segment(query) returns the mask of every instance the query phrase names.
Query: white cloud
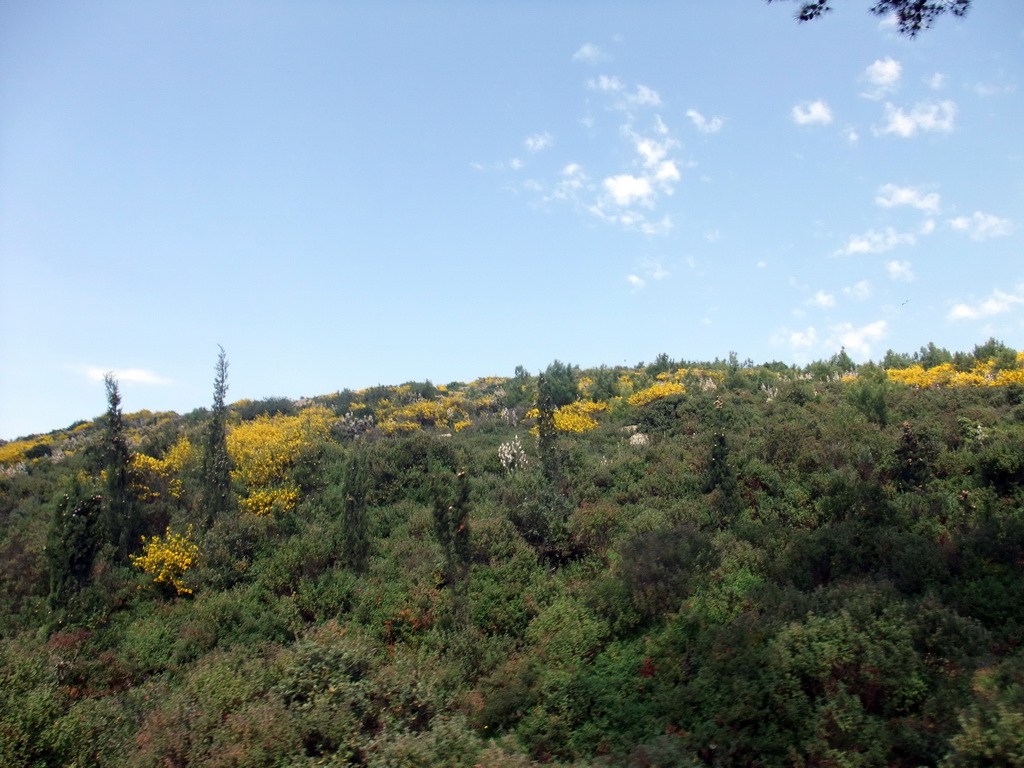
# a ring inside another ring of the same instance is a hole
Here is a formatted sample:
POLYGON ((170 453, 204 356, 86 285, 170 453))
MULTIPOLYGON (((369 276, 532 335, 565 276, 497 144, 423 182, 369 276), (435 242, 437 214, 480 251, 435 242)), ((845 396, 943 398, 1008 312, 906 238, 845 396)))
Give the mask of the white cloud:
POLYGON ((611 195, 617 205, 625 207, 637 202, 644 204, 648 203, 655 194, 653 187, 648 179, 627 174, 622 174, 607 178, 603 182, 603 186, 611 195))
POLYGON ((798 331, 792 332, 789 336, 789 341, 790 345, 796 348, 804 348, 812 346, 817 343, 817 333, 815 327, 810 327, 803 331, 798 331))
POLYGON ((633 92, 627 92, 624 85, 620 79, 613 76, 602 75, 587 82, 587 87, 592 90, 614 93, 619 95, 620 99, 614 106, 615 109, 630 110, 641 107, 658 106, 662 104, 661 97, 654 89, 641 84, 637 85, 633 92))
POLYGON ((659 106, 663 104, 660 96, 655 90, 643 85, 638 85, 633 94, 624 94, 623 102, 618 105, 620 108, 630 109, 647 106, 659 106))
POLYGON ((1013 223, 1008 219, 1001 219, 996 216, 977 211, 970 217, 959 217, 949 220, 949 224, 956 230, 965 232, 973 239, 977 241, 985 240, 990 238, 1009 235, 1013 229, 1013 223))
POLYGON ((933 233, 936 228, 936 222, 932 219, 926 219, 922 224, 919 230, 920 234, 925 235, 929 235, 933 233))
POLYGON ((807 302, 809 303, 822 308, 834 307, 836 304, 835 296, 833 294, 829 294, 821 290, 820 290, 807 302))
POLYGON ((579 48, 572 56, 572 60, 588 63, 595 63, 608 59, 607 55, 596 45, 590 43, 586 43, 579 48))
POLYGON ((856 144, 859 140, 860 136, 854 127, 849 127, 844 130, 843 134, 844 136, 850 144, 856 144))
POLYGON ((700 132, 710 134, 717 133, 724 125, 724 118, 718 117, 714 117, 710 119, 706 118, 699 112, 693 109, 688 109, 686 115, 690 118, 694 125, 700 132))
POLYGON ((595 79, 588 80, 587 87, 594 90, 609 92, 618 92, 622 90, 624 86, 618 78, 613 76, 602 75, 595 79))
POLYGON ((937 90, 941 90, 946 84, 948 78, 945 74, 937 72, 925 81, 930 89, 937 90))
POLYGON ((889 276, 892 280, 913 281, 914 275, 910 262, 906 261, 894 261, 886 262, 886 269, 889 276))
POLYGON ((643 266, 646 274, 652 279, 657 281, 669 276, 670 272, 658 261, 648 259, 644 261, 643 266))
POLYGON ((825 125, 831 123, 833 118, 831 110, 825 101, 818 100, 813 102, 803 102, 797 105, 792 108, 792 118, 798 125, 817 124, 825 125))
POLYGON ((939 194, 934 192, 925 194, 915 187, 901 187, 890 183, 882 186, 876 193, 875 202, 882 207, 889 208, 905 205, 911 206, 919 210, 934 213, 938 211, 941 201, 939 194))
POLYGON ((871 294, 872 290, 870 282, 866 280, 863 280, 851 286, 843 287, 843 294, 862 300, 868 298, 871 294))
POLYGON ((1005 94, 1012 93, 1015 89, 1012 85, 1002 86, 978 82, 972 88, 973 92, 978 96, 984 98, 994 96, 1000 94, 1005 94))
POLYGON ((550 147, 553 143, 553 138, 549 133, 545 132, 527 137, 524 141, 525 148, 530 152, 537 152, 550 147))
POLYGON ((1006 312, 1012 309, 1014 305, 1024 303, 1024 291, 1014 294, 1009 294, 995 289, 991 297, 972 306, 964 303, 955 305, 950 311, 947 317, 951 320, 975 320, 1006 312))
POLYGON ((658 165, 667 154, 669 148, 667 142, 659 142, 649 138, 638 137, 636 139, 636 149, 643 159, 643 163, 645 167, 653 167, 658 165))
POLYGON ((949 132, 953 130, 957 109, 955 103, 949 100, 938 102, 916 104, 908 113, 890 103, 886 103, 886 124, 880 128, 872 128, 876 136, 895 134, 904 138, 912 137, 919 131, 928 131, 949 132))
POLYGON ((514 158, 510 160, 509 165, 513 170, 520 170, 523 166, 523 161, 518 158, 514 158))
POLYGON ((630 274, 625 278, 630 285, 634 292, 635 291, 641 289, 646 285, 645 281, 640 277, 634 274, 630 274))
POLYGON ((889 57, 876 61, 866 68, 863 76, 873 87, 867 92, 860 95, 872 99, 880 99, 896 90, 898 86, 902 71, 901 63, 889 57))
POLYGON ((867 359, 871 356, 870 343, 878 341, 885 337, 887 330, 887 321, 881 320, 856 329, 851 323, 841 324, 830 329, 831 333, 830 341, 833 345, 837 344, 845 349, 853 358, 867 359))
POLYGON ((898 233, 892 227, 888 227, 882 232, 871 230, 860 235, 852 236, 846 246, 835 253, 835 255, 850 255, 880 253, 885 252, 903 244, 913 244, 915 240, 914 236, 906 233, 898 233))
POLYGON ((167 384, 171 381, 148 370, 136 368, 122 369, 106 369, 94 366, 87 366, 84 370, 85 375, 90 379, 96 381, 102 381, 107 373, 111 373, 119 383, 154 384, 167 384))

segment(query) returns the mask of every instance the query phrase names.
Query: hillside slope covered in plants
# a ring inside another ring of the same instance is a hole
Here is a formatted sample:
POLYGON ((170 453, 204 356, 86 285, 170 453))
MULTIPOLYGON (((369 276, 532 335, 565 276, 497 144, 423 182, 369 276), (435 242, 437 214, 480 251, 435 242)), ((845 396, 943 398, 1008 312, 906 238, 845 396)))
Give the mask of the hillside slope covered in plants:
POLYGON ((1024 354, 992 340, 956 356, 935 347, 857 367, 843 354, 802 368, 723 361, 686 364, 663 355, 650 365, 584 370, 556 361, 541 373, 446 384, 415 382, 292 400, 225 402, 227 364, 221 357, 211 411, 121 414, 117 382, 108 378, 106 416, 0 446, 0 762, 12 766, 807 766, 1024 766, 1024 354))

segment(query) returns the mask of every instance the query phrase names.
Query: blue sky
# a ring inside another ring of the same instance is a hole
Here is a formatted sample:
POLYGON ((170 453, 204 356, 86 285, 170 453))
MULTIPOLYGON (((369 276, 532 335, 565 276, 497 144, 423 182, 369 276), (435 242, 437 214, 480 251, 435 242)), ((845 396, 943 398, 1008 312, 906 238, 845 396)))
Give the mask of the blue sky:
POLYGON ((0 11, 0 438, 48 431, 104 412, 103 371, 118 374, 126 410, 188 410, 209 404, 218 343, 231 360, 229 399, 311 395, 426 378, 438 383, 540 369, 556 358, 586 367, 652 361, 661 351, 680 359, 748 358, 804 364, 845 349, 858 362, 933 343, 963 351, 993 335, 1018 349, 1024 346, 1024 9, 1019 0, 977 0, 966 19, 945 18, 913 42, 867 11, 870 2, 848 0, 823 21, 798 25, 792 3, 752 0, 620 2, 539 0, 454 2, 17 2, 3 0, 0 11))

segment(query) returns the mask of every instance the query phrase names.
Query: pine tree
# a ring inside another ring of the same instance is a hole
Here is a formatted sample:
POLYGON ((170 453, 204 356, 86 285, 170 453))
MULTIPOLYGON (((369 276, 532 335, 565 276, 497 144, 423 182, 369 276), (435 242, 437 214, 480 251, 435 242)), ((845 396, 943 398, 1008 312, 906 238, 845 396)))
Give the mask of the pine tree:
POLYGON ((346 460, 343 471, 344 505, 344 523, 343 556, 345 564, 357 574, 365 574, 370 553, 370 541, 366 511, 366 495, 369 483, 366 453, 362 448, 355 448, 346 460))
POLYGON ((118 382, 111 372, 104 375, 108 406, 106 417, 106 434, 104 444, 104 468, 106 480, 106 490, 104 524, 109 542, 115 547, 118 560, 127 563, 128 555, 137 550, 145 532, 143 522, 131 488, 132 480, 131 455, 127 440, 121 407, 121 399, 118 382))
POLYGON ((84 488, 76 477, 72 476, 55 508, 46 543, 46 558, 49 574, 49 602, 52 609, 71 607, 81 591, 89 582, 96 557, 103 544, 101 527, 104 507, 102 495, 91 494, 84 488))
POLYGON ((538 377, 536 406, 538 411, 537 423, 538 435, 538 449, 540 456, 542 472, 547 480, 553 485, 557 484, 560 474, 560 463, 556 445, 556 429, 554 421, 554 412, 555 408, 546 376, 541 373, 538 377))
POLYGON ((226 431, 227 409, 226 403, 228 362, 223 347, 219 347, 220 351, 215 371, 213 407, 207 433, 206 449, 203 460, 202 471, 202 498, 207 527, 230 510, 232 506, 231 485, 231 462, 227 448, 226 431))

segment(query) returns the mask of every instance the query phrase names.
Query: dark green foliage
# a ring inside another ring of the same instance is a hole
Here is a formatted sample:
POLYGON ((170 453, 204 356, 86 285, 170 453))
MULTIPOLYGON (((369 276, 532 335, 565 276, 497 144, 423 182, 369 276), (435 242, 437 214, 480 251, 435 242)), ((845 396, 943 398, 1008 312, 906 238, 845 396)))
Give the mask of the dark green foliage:
POLYGON ((848 392, 848 399, 868 420, 882 427, 887 426, 888 416, 889 382, 884 368, 872 366, 860 375, 850 386, 848 392))
POLYGON ((207 426, 205 450, 202 467, 202 517, 207 527, 219 518, 227 514, 233 508, 233 499, 231 487, 231 461, 227 449, 226 430, 227 408, 226 401, 228 363, 224 349, 221 346, 215 371, 213 405, 207 426))
MULTIPOLYGON (((615 399, 591 433, 556 433, 550 389, 525 373, 489 388, 494 400, 466 402, 474 427, 443 438, 429 425, 409 436, 386 437, 373 427, 334 434, 302 450, 289 476, 302 499, 290 512, 256 517, 228 509, 192 532, 202 556, 189 570, 190 595, 154 589, 151 577, 117 560, 106 519, 110 419, 76 430, 72 452, 54 435, 51 450, 0 476, 0 764, 43 766, 449 766, 740 767, 1020 765, 1024 610, 1024 410, 1008 387, 918 389, 892 384, 871 364, 846 381, 834 375, 847 363, 838 356, 800 370, 777 364, 751 370, 734 355, 707 365, 722 378, 637 408, 615 399), (538 443, 506 411, 512 398, 521 419, 531 399, 543 415, 538 443), (497 448, 519 436, 525 461, 503 466, 497 448)), ((196 501, 207 476, 188 469, 179 497, 153 472, 145 481, 161 496, 133 498, 155 529, 181 530, 207 511, 196 501)), ((138 439, 138 451, 159 459, 181 435, 200 445, 212 420, 206 411, 189 417, 123 417, 113 433, 138 439)), ((606 402, 628 372, 634 390, 652 383, 646 368, 587 370, 587 395, 606 402)), ((336 407, 377 403, 395 391, 383 387, 322 398, 336 407)), ((958 360, 1005 355, 992 341, 958 360)), ((226 361, 219 361, 214 409, 226 392, 226 361)), ((247 416, 280 409, 269 400, 248 406, 247 416)), ((650 371, 678 364, 662 356, 650 371)), ((406 385, 429 397, 430 383, 406 385)))
MULTIPOLYGON (((873 14, 884 17, 894 15, 899 33, 914 39, 921 31, 929 29, 939 17, 948 12, 956 16, 965 16, 970 7, 972 0, 876 0, 870 9, 873 14)), ((799 0, 801 4, 796 17, 802 22, 812 20, 832 11, 832 0, 799 0)))
MULTIPOLYGON (((254 401, 245 401, 231 407, 232 412, 242 421, 252 420, 259 416, 292 415, 297 411, 291 399, 280 397, 272 397, 254 401)), ((225 376, 226 374, 226 360, 225 362, 225 376)))
POLYGON ((973 355, 978 363, 992 362, 997 370, 1010 370, 1016 366, 1017 351, 992 337, 986 343, 974 346, 973 355))
POLYGON ((538 449, 543 473, 548 482, 553 485, 559 482, 561 470, 561 459, 556 446, 557 433, 554 422, 554 411, 557 406, 545 376, 538 376, 538 393, 536 405, 538 413, 537 419, 538 449))
POLYGON ((343 506, 343 559, 346 565, 359 575, 366 571, 371 548, 369 524, 367 516, 367 496, 369 477, 365 450, 360 447, 353 450, 346 459, 343 470, 342 491, 344 499, 343 506))
POLYGON ((578 385, 579 367, 556 360, 547 366, 542 376, 538 378, 537 386, 538 390, 538 401, 545 398, 550 402, 554 409, 575 402, 579 397, 578 385))
POLYGON ((453 475, 442 469, 433 474, 431 480, 431 493, 433 500, 434 535, 440 548, 444 562, 445 584, 461 592, 465 586, 469 571, 471 552, 469 485, 466 471, 462 470, 453 475))
POLYGON ((953 356, 947 349, 937 347, 933 342, 929 342, 927 346, 921 347, 918 353, 915 353, 914 358, 915 362, 926 369, 953 362, 953 356))
POLYGON ((74 608, 73 604, 81 591, 89 582, 96 557, 103 545, 103 498, 97 494, 90 495, 75 478, 71 478, 66 489, 56 504, 53 518, 47 538, 46 557, 49 574, 49 601, 52 608, 74 608))
POLYGON ((119 562, 127 562, 129 555, 137 551, 141 545, 141 536, 145 533, 144 520, 131 488, 132 480, 131 456, 123 417, 120 406, 121 400, 118 383, 111 373, 104 376, 108 405, 106 416, 106 432, 104 444, 104 468, 106 475, 104 522, 109 542, 113 545, 119 562))

